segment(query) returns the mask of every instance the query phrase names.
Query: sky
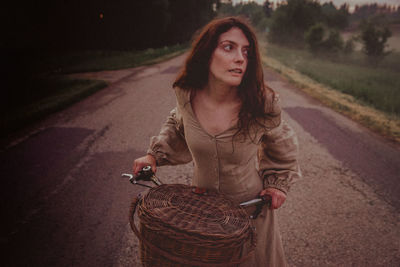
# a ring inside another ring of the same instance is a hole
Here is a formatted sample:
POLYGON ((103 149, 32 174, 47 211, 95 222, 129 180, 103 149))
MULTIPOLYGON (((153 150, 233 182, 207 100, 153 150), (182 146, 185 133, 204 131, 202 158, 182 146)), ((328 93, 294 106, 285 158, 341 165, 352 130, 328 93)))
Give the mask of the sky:
MULTIPOLYGON (((328 2, 332 2, 338 7, 342 4, 344 3, 348 3, 350 7, 350 11, 355 5, 369 4, 376 3, 381 4, 385 4, 399 6, 400 4, 400 0, 320 0, 321 3, 328 2)), ((248 0, 233 0, 233 4, 240 2, 240 1, 245 2, 250 1, 248 0)), ((253 0, 261 4, 265 2, 265 0, 253 0)), ((280 2, 283 0, 269 0, 272 2, 280 2)))

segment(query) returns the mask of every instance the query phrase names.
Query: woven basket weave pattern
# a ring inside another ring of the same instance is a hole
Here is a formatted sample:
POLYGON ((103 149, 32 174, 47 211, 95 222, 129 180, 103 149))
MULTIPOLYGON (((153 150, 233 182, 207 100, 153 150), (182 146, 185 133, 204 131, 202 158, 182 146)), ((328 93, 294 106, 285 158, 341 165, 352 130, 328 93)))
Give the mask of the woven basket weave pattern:
POLYGON ((204 195, 193 193, 194 187, 183 185, 162 185, 152 189, 144 196, 138 207, 138 216, 140 220, 140 247, 141 259, 144 266, 228 266, 233 262, 239 262, 243 256, 243 250, 249 251, 254 248, 255 238, 247 213, 240 207, 227 198, 216 191, 210 190, 204 195))

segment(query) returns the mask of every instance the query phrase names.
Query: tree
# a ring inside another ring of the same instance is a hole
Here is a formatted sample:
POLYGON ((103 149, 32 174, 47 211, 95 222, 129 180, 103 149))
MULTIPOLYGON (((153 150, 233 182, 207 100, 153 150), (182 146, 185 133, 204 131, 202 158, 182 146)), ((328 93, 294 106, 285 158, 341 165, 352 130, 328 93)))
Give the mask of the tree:
POLYGON ((213 4, 217 4, 217 0, 204 0, 200 1, 194 0, 169 0, 169 11, 171 15, 171 22, 167 31, 165 38, 168 44, 173 44, 179 42, 184 42, 189 41, 195 31, 197 30, 211 19, 212 19, 215 14, 213 8, 213 4))
POLYGON ((344 42, 340 34, 337 30, 333 29, 331 31, 330 29, 329 35, 325 41, 324 39, 323 46, 324 50, 329 53, 332 54, 336 54, 342 50, 344 45, 344 42))
POLYGON ((272 16, 272 20, 270 32, 268 36, 269 40, 276 43, 281 43, 302 44, 304 41, 304 33, 313 25, 321 20, 321 7, 319 3, 311 0, 288 0, 287 5, 280 5, 274 12, 272 16))
POLYGON ((28 50, 34 48, 41 51, 50 51, 92 49, 144 49, 150 47, 160 47, 189 41, 193 33, 212 18, 215 14, 213 7, 219 0, 148 0, 144 1, 128 0, 116 0, 112 1, 102 0, 43 0, 39 6, 30 0, 23 3, 13 3, 8 12, 1 17, 1 27, 8 29, 5 35, 7 41, 1 41, 0 45, 28 50))
POLYGON ((249 2, 247 3, 240 3, 234 6, 230 3, 226 4, 221 4, 219 11, 218 11, 220 15, 224 16, 229 15, 235 16, 240 15, 248 18, 253 26, 260 30, 265 30, 268 24, 268 20, 266 15, 264 6, 262 6, 254 2, 249 2))
POLYGON ((271 17, 273 11, 272 4, 269 0, 266 0, 263 5, 263 9, 266 17, 269 17, 267 18, 271 17))
POLYGON ((388 27, 379 25, 371 21, 367 21, 362 24, 361 39, 363 46, 363 51, 367 56, 371 64, 376 66, 384 57, 390 53, 390 51, 384 51, 387 46, 386 42, 392 34, 388 27))
POLYGON ((341 5, 339 9, 337 9, 335 5, 331 2, 327 3, 324 3, 321 8, 322 13, 324 22, 330 27, 333 28, 344 29, 349 23, 349 17, 350 15, 348 11, 349 6, 346 4, 341 5))
POLYGON ((309 28, 309 29, 305 34, 305 40, 311 52, 317 52, 321 49, 325 33, 325 29, 321 23, 317 23, 309 28))
POLYGON ((311 52, 313 53, 317 53, 321 51, 326 52, 330 54, 335 54, 339 52, 343 49, 344 42, 340 34, 337 30, 333 29, 327 30, 325 28, 321 23, 318 23, 312 26, 311 26, 309 30, 305 33, 305 39, 311 52))

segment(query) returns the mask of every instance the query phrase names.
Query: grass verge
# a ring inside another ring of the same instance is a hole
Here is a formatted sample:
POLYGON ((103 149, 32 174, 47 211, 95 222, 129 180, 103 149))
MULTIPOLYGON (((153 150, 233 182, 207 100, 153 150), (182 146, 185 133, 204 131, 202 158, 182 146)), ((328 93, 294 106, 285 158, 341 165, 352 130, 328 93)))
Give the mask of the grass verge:
MULTIPOLYGON (((359 71, 362 67, 348 65, 342 62, 338 62, 326 61, 309 57, 306 51, 296 51, 292 49, 274 47, 271 53, 271 45, 268 45, 269 52, 263 54, 263 63, 281 73, 298 86, 305 92, 335 110, 349 117, 376 132, 396 142, 400 142, 400 119, 396 109, 399 108, 400 82, 399 75, 394 75, 395 70, 388 74, 383 70, 376 72, 365 67, 365 72, 359 71), (386 102, 382 101, 385 105, 382 110, 378 110, 375 103, 370 103, 364 99, 370 99, 375 101, 380 97, 385 98, 386 102), (373 84, 369 89, 365 89, 367 84, 373 84), (346 83, 354 83, 349 87, 344 86, 346 83), (358 90, 348 90, 352 86, 358 90), (305 65, 305 67, 295 67, 305 65)), ((266 51, 264 43, 263 50, 266 51)))
POLYGON ((142 51, 87 51, 83 52, 67 53, 60 55, 48 55, 43 57, 33 53, 29 53, 24 61, 29 64, 6 90, 8 90, 6 100, 1 109, 0 125, 2 130, 1 137, 3 138, 45 117, 50 114, 61 110, 106 87, 108 83, 98 80, 87 80, 68 77, 66 74, 94 71, 109 70, 115 70, 153 64, 160 62, 179 55, 186 51, 188 45, 177 45, 173 46, 156 49, 149 49, 142 51))
POLYGON ((42 60, 38 68, 42 69, 46 69, 54 73, 61 73, 65 74, 96 71, 109 70, 114 70, 130 68, 146 65, 150 65, 172 58, 181 54, 187 50, 188 46, 186 43, 181 45, 177 45, 155 49, 151 48, 140 51, 131 50, 133 51, 88 51, 70 52, 55 57, 49 56, 46 60, 42 60))
POLYGON ((1 120, 0 121, 2 129, 6 129, 2 133, 3 136, 18 130, 46 116, 51 113, 59 111, 80 100, 106 87, 107 83, 103 81, 91 80, 72 79, 65 77, 53 77, 45 82, 50 88, 47 89, 54 89, 53 93, 48 93, 30 101, 23 101, 24 105, 15 105, 2 112, 1 120))

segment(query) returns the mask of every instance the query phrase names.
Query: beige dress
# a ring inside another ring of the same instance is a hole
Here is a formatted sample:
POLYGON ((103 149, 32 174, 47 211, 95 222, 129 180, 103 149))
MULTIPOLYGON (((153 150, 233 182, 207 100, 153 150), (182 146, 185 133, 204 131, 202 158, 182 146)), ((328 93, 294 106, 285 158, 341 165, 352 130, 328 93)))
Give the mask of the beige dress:
MULTIPOLYGON (((263 122, 271 130, 266 130, 262 127, 253 126, 251 131, 253 138, 244 140, 240 137, 232 139, 236 131, 235 126, 217 135, 211 135, 206 132, 199 123, 192 109, 190 101, 190 93, 176 88, 177 107, 172 110, 159 135, 152 137, 148 154, 155 156, 158 166, 167 165, 173 165, 194 162, 194 176, 192 181, 193 185, 205 188, 214 188, 224 193, 238 203, 256 198, 263 188, 270 187, 279 189, 286 193, 293 182, 301 175, 297 162, 297 140, 293 131, 288 124, 280 119, 280 109, 278 105, 279 100, 275 98, 273 111, 276 116, 263 122)), ((253 257, 242 266, 286 266, 284 253, 274 211, 264 208, 258 218, 253 221, 257 235, 257 247, 253 257)))

